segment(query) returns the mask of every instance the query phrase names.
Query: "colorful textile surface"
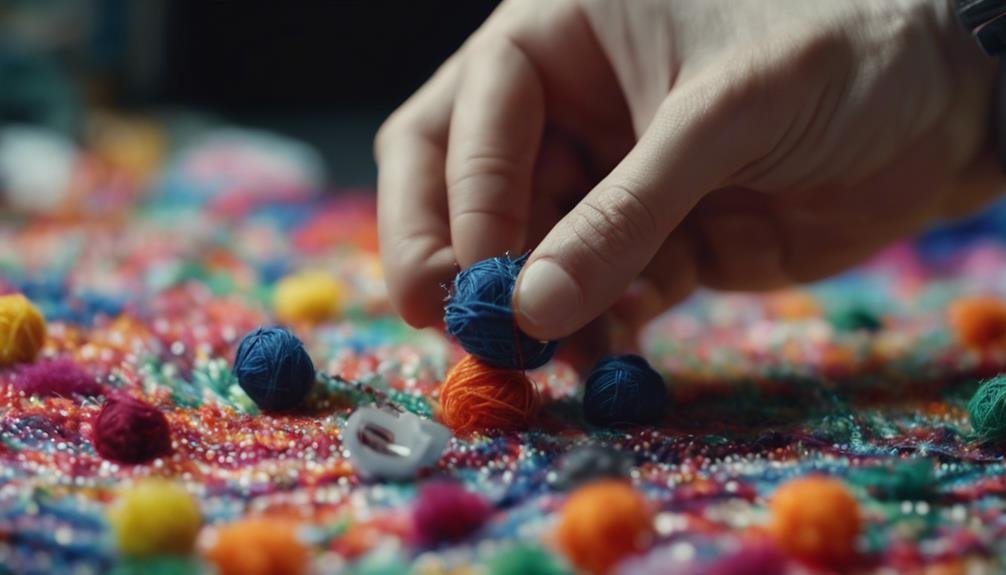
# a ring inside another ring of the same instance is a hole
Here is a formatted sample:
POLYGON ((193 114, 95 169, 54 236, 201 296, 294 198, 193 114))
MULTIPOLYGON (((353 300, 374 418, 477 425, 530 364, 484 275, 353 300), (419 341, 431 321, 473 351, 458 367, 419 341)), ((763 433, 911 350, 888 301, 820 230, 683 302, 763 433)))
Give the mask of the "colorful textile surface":
MULTIPOLYGON (((363 192, 317 193, 292 156, 271 166, 242 156, 240 133, 211 147, 187 150, 159 172, 123 182, 93 169, 72 210, 46 215, 9 215, 0 224, 0 293, 22 292, 43 311, 49 330, 41 358, 70 358, 108 389, 145 400, 167 415, 174 452, 144 465, 115 464, 96 453, 91 437, 103 397, 37 396, 18 388, 15 368, 0 370, 0 563, 11 573, 211 572, 214 528, 248 516, 280 518, 295 523, 313 572, 503 573, 517 568, 498 559, 518 542, 545 550, 559 571, 571 569, 553 534, 566 498, 559 460, 575 446, 605 445, 629 456, 628 479, 653 509, 653 541, 613 569, 622 574, 700 573, 729 568, 725 560, 764 539, 772 492, 790 478, 819 473, 842 479, 858 502, 863 522, 853 571, 961 573, 1006 570, 1006 488, 1001 445, 975 437, 965 408, 980 379, 1006 368, 1006 337, 978 347, 963 344, 948 320, 947 306, 968 294, 1006 296, 1006 213, 1002 206, 968 222, 892 248, 855 271, 804 289, 757 296, 701 293, 657 321, 645 332, 644 353, 670 383, 670 408, 660 426, 607 431, 586 424, 578 399, 579 377, 560 361, 529 373, 543 394, 543 410, 528 431, 451 439, 438 463, 414 482, 367 481, 358 476, 342 443, 342 425, 357 407, 378 404, 435 418, 438 385, 463 353, 437 332, 410 330, 389 309, 377 256, 373 199, 363 192), (281 277, 306 270, 329 272, 340 286, 339 312, 329 320, 288 325, 304 342, 320 374, 306 408, 288 415, 261 414, 230 373, 240 337, 260 325, 274 325, 273 291, 281 277), (147 476, 167 477, 195 497, 204 521, 196 552, 185 558, 126 558, 112 534, 109 512, 123 486, 147 476), (452 542, 432 544, 412 532, 417 489, 431 477, 452 477, 492 505, 490 517, 476 532, 452 542)), ((820 568, 783 555, 775 568, 804 573, 820 568)))

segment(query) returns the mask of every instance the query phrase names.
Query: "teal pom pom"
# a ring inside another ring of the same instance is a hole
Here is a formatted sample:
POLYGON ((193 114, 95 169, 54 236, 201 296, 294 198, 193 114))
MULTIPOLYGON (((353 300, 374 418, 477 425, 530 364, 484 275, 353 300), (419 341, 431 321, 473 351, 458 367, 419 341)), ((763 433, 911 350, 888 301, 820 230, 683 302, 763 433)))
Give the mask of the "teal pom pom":
POLYGON ((663 414, 667 398, 667 391, 663 379, 648 363, 645 359, 637 355, 625 355, 605 358, 596 365, 586 380, 583 401, 584 414, 591 423, 601 426, 642 425, 657 422, 663 414))
POLYGON ((518 546, 499 553, 492 558, 487 566, 489 575, 569 575, 571 571, 560 566, 553 556, 541 548, 526 546, 518 546))
POLYGON ((524 256, 515 260, 508 257, 496 257, 478 262, 457 275, 453 284, 450 297, 445 307, 445 325, 447 333, 459 342, 466 351, 489 365, 507 369, 534 369, 547 363, 554 354, 557 343, 539 341, 523 333, 517 326, 511 305, 516 278, 528 257, 524 256))
POLYGON ((975 437, 983 441, 989 441, 1006 439, 1006 375, 999 375, 982 383, 968 404, 968 409, 975 437))
POLYGON ((289 410, 299 406, 311 390, 315 381, 315 368, 300 340, 289 331, 282 328, 260 328, 245 336, 238 348, 233 370, 240 386, 261 409, 269 411, 289 410))
POLYGON ((871 333, 879 331, 883 328, 883 322, 881 318, 871 310, 861 305, 850 305, 833 310, 828 316, 829 321, 836 330, 844 332, 867 332, 871 333))

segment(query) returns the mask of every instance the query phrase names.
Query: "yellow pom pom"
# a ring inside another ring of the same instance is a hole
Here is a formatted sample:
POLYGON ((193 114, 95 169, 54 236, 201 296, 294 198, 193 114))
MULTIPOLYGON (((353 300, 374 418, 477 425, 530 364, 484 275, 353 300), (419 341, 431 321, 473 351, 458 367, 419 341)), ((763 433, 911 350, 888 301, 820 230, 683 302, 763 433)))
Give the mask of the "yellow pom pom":
POLYGON ((44 319, 40 312, 27 298, 20 294, 0 296, 0 366, 7 366, 18 363, 24 363, 33 361, 44 343, 46 335, 46 327, 44 319))
POLYGON ((162 479, 145 479, 122 491, 118 501, 110 511, 108 519, 113 528, 120 551, 125 555, 138 557, 169 554, 187 554, 191 552, 201 525, 201 514, 195 501, 181 486, 162 479))
POLYGON ((274 305, 276 316, 280 321, 289 323, 322 321, 336 315, 340 308, 341 288, 338 282, 325 272, 309 271, 284 277, 277 285, 274 294, 274 305))

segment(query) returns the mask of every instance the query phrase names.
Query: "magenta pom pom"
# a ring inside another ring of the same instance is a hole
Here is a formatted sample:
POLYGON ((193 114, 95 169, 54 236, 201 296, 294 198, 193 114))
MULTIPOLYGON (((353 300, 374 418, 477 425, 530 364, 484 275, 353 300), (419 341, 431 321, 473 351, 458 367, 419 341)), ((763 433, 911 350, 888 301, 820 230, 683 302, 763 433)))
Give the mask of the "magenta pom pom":
POLYGON ((146 462, 171 453, 171 439, 169 423, 163 413, 151 405, 125 395, 119 395, 109 399, 99 414, 94 425, 93 443, 96 451, 103 457, 116 462, 133 464, 146 462))
POLYGON ((100 395, 102 391, 102 387, 92 375, 83 370, 80 366, 70 359, 41 360, 40 361, 20 367, 16 373, 13 383, 17 389, 29 395, 40 396, 58 396, 67 397, 73 395, 89 396, 100 395))
POLYGON ((736 551, 712 563, 704 572, 708 575, 784 575, 788 568, 788 562, 782 552, 769 542, 760 542, 747 545, 736 551))
POLYGON ((413 521, 414 535, 418 544, 427 546, 442 542, 459 540, 478 530, 492 514, 492 506, 480 495, 468 491, 459 484, 447 481, 434 481, 426 484, 419 490, 418 499, 413 511, 413 521))

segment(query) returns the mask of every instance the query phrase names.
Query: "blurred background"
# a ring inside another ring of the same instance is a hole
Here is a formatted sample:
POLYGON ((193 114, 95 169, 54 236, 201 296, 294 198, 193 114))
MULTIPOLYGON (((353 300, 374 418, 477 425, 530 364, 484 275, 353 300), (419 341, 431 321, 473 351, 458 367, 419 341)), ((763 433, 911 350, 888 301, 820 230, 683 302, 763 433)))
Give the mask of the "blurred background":
MULTIPOLYGON (((494 9, 497 1, 469 0, 415 2, 382 0, 295 2, 240 2, 197 0, 0 0, 0 127, 40 127, 66 135, 72 143, 92 148, 106 144, 108 130, 150 140, 156 130, 169 132, 174 143, 209 126, 234 125, 261 129, 308 143, 321 156, 329 180, 340 186, 373 186, 376 171, 371 155, 371 140, 382 119, 420 85, 494 9)), ((35 142, 35 149, 57 153, 62 146, 35 142)), ((23 151, 6 160, 22 164, 23 151)))

